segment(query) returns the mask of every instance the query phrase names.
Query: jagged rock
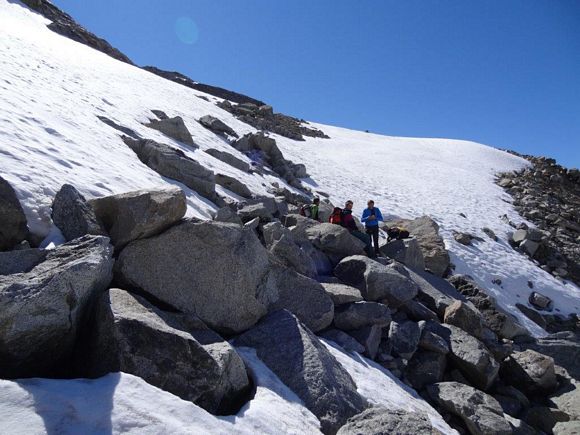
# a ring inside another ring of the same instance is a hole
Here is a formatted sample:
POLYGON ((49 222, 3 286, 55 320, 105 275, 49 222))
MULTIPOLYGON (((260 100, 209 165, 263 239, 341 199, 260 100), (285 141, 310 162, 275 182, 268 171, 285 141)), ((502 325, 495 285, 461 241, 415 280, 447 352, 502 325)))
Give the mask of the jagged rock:
POLYGON ((438 315, 428 308, 422 303, 415 300, 410 300, 400 307, 399 309, 405 313, 410 319, 418 322, 422 320, 438 320, 438 315))
POLYGON ((174 187, 168 187, 155 190, 141 190, 99 198, 89 201, 96 215, 110 236, 112 242, 118 250, 131 241, 152 236, 162 232, 176 223, 185 215, 186 209, 185 195, 181 189, 174 187))
POLYGON ((98 235, 106 235, 106 232, 98 220, 91 206, 86 200, 72 185, 64 184, 56 195, 52 204, 52 218, 54 223, 61 231, 66 240, 69 241, 87 234, 98 235))
POLYGON ((306 236, 316 248, 327 254, 336 255, 342 258, 348 256, 362 254, 366 245, 361 241, 350 234, 348 230, 338 225, 327 223, 323 223, 314 225, 306 229, 306 236))
POLYGON ((423 350, 417 350, 409 361, 405 371, 405 375, 413 388, 417 390, 421 390, 426 386, 442 381, 446 366, 446 356, 440 353, 423 350))
POLYGON ((340 346, 345 350, 349 352, 354 352, 361 353, 365 352, 365 347, 362 345, 354 338, 345 332, 337 329, 332 328, 319 333, 318 335, 323 338, 334 342, 340 346))
POLYGON ((244 172, 250 172, 250 165, 246 162, 231 154, 223 151, 220 151, 216 149, 211 148, 204 151, 205 152, 231 166, 244 172))
POLYGON ((194 160, 186 156, 184 152, 173 147, 150 140, 141 139, 137 140, 127 137, 123 137, 125 144, 131 148, 142 162, 161 175, 178 181, 184 184, 201 195, 213 201, 217 200, 217 196, 215 190, 215 176, 213 172, 194 160))
POLYGON ((273 214, 264 203, 257 203, 255 204, 250 204, 246 205, 238 211, 238 215, 239 215, 243 222, 247 222, 255 218, 260 218, 260 222, 269 222, 273 220, 273 214))
POLYGON ((215 174, 215 182, 223 187, 244 198, 250 198, 252 194, 250 190, 246 185, 236 178, 223 174, 215 174))
POLYGON ((541 294, 537 292, 532 292, 529 298, 529 302, 535 307, 540 310, 546 310, 551 311, 553 307, 553 301, 548 297, 541 294))
POLYGON ((0 251, 11 249, 26 238, 28 234, 27 220, 21 205, 13 188, 4 178, 0 177, 0 251))
POLYGON ((389 342, 392 346, 392 352, 396 355, 406 359, 411 359, 411 358, 417 349, 421 336, 421 332, 418 325, 414 322, 410 321, 406 321, 401 323, 393 321, 390 325, 388 334, 389 342))
POLYGON ((119 289, 112 289, 100 296, 96 304, 94 329, 90 349, 92 356, 89 360, 89 371, 92 376, 100 377, 107 373, 123 371, 140 377, 149 383, 172 393, 185 400, 196 401, 205 395, 204 404, 208 410, 215 412, 219 409, 220 404, 239 394, 250 386, 243 363, 233 348, 216 334, 211 332, 198 321, 201 327, 192 328, 211 343, 205 346, 194 337, 182 315, 164 312, 156 308, 144 299, 119 289))
POLYGON ((527 230, 525 229, 518 229, 512 234, 511 238, 512 242, 519 245, 522 242, 526 239, 527 235, 527 230))
POLYGON ((411 412, 400 409, 394 409, 382 407, 372 407, 349 419, 347 423, 338 431, 337 435, 368 435, 372 434, 376 435, 405 434, 434 434, 439 433, 431 424, 429 418, 425 415, 415 412, 411 412))
POLYGON ((331 298, 334 304, 339 305, 362 301, 363 299, 361 294, 359 290, 354 287, 342 284, 332 283, 322 283, 322 285, 331 298))
POLYGON ((365 348, 364 355, 371 359, 375 359, 378 351, 381 340, 383 327, 379 325, 371 325, 355 330, 348 331, 350 335, 351 335, 365 348))
POLYGON ((335 310, 334 321, 334 325, 339 329, 347 331, 361 328, 372 325, 387 326, 391 320, 390 309, 385 305, 374 302, 361 301, 348 304, 339 307, 335 310))
POLYGON ((242 220, 232 208, 228 206, 226 206, 217 210, 213 218, 213 220, 220 222, 231 223, 242 225, 242 220))
POLYGON ((492 397, 470 386, 455 382, 440 382, 427 387, 427 391, 430 397, 441 407, 462 419, 471 434, 476 435, 492 434, 497 435, 511 435, 512 431, 510 426, 503 416, 503 411, 499 403, 492 397))
POLYGON ((402 263, 411 269, 421 271, 425 270, 425 262, 421 248, 417 239, 413 238, 408 238, 410 239, 396 240, 391 241, 380 247, 381 254, 402 263))
POLYGON ((466 300, 447 280, 427 272, 417 273, 409 270, 409 275, 419 288, 419 291, 416 299, 438 315, 438 316, 443 319, 446 308, 457 300, 466 300))
POLYGON ((554 425, 553 430, 554 435, 576 435, 580 434, 580 420, 571 420, 573 421, 558 422, 554 425))
POLYGON ((257 299, 256 293, 269 268, 268 254, 253 231, 242 229, 239 225, 217 222, 198 223, 186 221, 157 236, 132 242, 121 252, 116 265, 116 272, 122 282, 130 287, 140 288, 160 300, 185 312, 196 314, 213 329, 229 334, 246 330, 267 312, 267 307, 257 299), (201 245, 204 249, 190 249, 201 245))
POLYGON ((424 327, 424 322, 420 322, 419 327, 421 330, 421 334, 418 346, 423 349, 430 351, 439 353, 445 355, 449 353, 449 346, 446 340, 434 333, 425 328, 424 327))
POLYGON ((304 402, 305 406, 320 419, 323 433, 334 433, 345 424, 348 419, 364 410, 367 406, 366 402, 357 392, 355 383, 350 376, 317 338, 288 311, 282 310, 268 314, 257 326, 243 334, 235 340, 236 346, 246 346, 255 348, 258 357, 304 402))
POLYGON ((395 308, 414 298, 418 292, 418 287, 410 277, 408 272, 403 266, 385 266, 365 256, 356 255, 343 259, 336 267, 334 271, 335 275, 344 282, 361 289, 362 296, 366 300, 376 301, 387 300, 389 305, 395 308))
POLYGON ((237 138, 238 134, 229 126, 219 119, 213 116, 209 115, 205 115, 199 119, 200 124, 210 130, 219 135, 229 135, 237 138))
POLYGON ((24 273, 28 272, 43 261, 44 261, 47 255, 48 251, 41 249, 23 249, 19 250, 16 250, 4 252, 0 252, 0 275, 9 275, 19 273, 24 273))
POLYGON ((107 237, 95 236, 84 236, 62 245, 47 253, 46 260, 28 272, 4 276, 0 276, 0 378, 11 378, 41 376, 48 376, 62 368, 61 364, 70 356, 84 318, 86 309, 92 298, 108 287, 112 277, 112 248, 107 237))
POLYGON ((465 233, 458 233, 454 235, 454 239, 459 243, 463 245, 471 245, 471 241, 473 240, 473 236, 469 234, 465 233))
POLYGON ((498 238, 493 230, 489 228, 485 227, 481 229, 488 237, 495 241, 498 241, 498 238))
POLYGON ((534 256, 540 247, 540 243, 529 240, 524 240, 519 246, 521 249, 531 257, 535 257, 534 256))
POLYGON ((260 218, 257 217, 243 224, 244 228, 253 230, 257 230, 260 224, 260 218))
POLYGON ((556 388, 558 384, 555 373, 554 360, 550 357, 537 352, 529 349, 522 352, 515 352, 501 364, 501 375, 503 379, 507 379, 509 383, 526 393, 530 394, 551 392, 556 388))
POLYGON ((387 222, 388 227, 395 226, 407 228, 412 236, 417 239, 423 253, 426 268, 436 275, 440 276, 444 276, 449 266, 450 262, 449 256, 446 250, 442 237, 438 234, 439 226, 434 220, 427 216, 412 220, 401 220, 394 222, 387 222))
POLYGON ((161 132, 173 139, 191 146, 197 148, 190 133, 183 120, 180 116, 176 116, 176 117, 157 120, 152 120, 145 125, 161 132))
POLYGON ((485 324, 481 314, 473 307, 463 302, 458 300, 446 308, 444 318, 444 322, 458 327, 462 329, 477 338, 482 338, 485 324))

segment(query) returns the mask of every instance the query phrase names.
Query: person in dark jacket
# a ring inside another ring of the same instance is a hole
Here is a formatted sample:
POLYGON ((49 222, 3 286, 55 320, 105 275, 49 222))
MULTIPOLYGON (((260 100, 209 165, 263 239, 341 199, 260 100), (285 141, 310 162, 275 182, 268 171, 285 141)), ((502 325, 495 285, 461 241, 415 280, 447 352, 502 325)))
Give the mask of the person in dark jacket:
POLYGON ((343 208, 342 213, 341 225, 347 229, 353 236, 364 242, 366 246, 365 250, 370 257, 372 253, 372 249, 370 236, 358 230, 356 222, 352 215, 353 201, 348 200, 345 204, 345 207, 343 208))
POLYGON ((367 206, 368 206, 363 212, 361 220, 365 225, 366 231, 368 235, 372 238, 372 242, 374 246, 374 253, 376 256, 380 255, 379 246, 379 222, 383 221, 383 217, 380 209, 374 206, 374 201, 369 199, 367 206))

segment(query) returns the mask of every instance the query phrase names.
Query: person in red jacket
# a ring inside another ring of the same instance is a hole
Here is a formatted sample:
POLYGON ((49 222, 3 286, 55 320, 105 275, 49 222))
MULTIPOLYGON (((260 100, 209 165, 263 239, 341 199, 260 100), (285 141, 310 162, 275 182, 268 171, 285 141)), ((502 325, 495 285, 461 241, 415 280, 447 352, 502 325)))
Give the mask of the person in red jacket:
POLYGON ((345 203, 344 208, 340 211, 340 209, 336 208, 335 211, 331 216, 329 220, 331 223, 335 223, 339 224, 344 227, 355 237, 364 242, 366 246, 365 250, 369 256, 372 256, 372 252, 371 239, 369 235, 359 231, 358 227, 354 218, 352 215, 353 201, 349 200, 345 203), (338 217, 335 213, 341 213, 338 217))

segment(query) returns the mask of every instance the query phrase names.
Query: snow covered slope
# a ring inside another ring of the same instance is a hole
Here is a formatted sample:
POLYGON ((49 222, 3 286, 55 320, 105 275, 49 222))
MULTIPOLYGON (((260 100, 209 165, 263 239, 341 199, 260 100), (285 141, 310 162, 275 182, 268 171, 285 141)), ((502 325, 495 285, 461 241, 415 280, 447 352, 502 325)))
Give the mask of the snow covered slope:
MULTIPOLYGON (((214 105, 217 98, 179 85, 119 61, 54 33, 45 27, 45 19, 14 2, 0 0, 0 72, 0 173, 15 187, 26 212, 31 230, 44 236, 51 230, 50 205, 55 194, 64 182, 70 182, 89 198, 176 182, 164 178, 140 162, 136 156, 119 138, 118 132, 100 121, 96 115, 103 115, 147 137, 179 148, 212 170, 238 178, 257 194, 265 194, 273 181, 283 184, 279 178, 243 173, 202 151, 212 147, 234 154, 244 161, 249 159, 195 121, 207 113, 220 118, 241 135, 256 130, 214 105), (161 109, 171 116, 181 115, 200 148, 195 151, 142 124, 152 118, 151 109, 161 109)), ((287 158, 306 164, 312 178, 305 181, 330 194, 331 201, 341 205, 347 198, 355 201, 355 209, 362 211, 367 199, 373 198, 386 215, 404 217, 432 216, 439 224, 457 272, 469 274, 505 308, 512 312, 537 336, 545 332, 515 309, 516 302, 526 303, 528 293, 527 282, 532 280, 535 290, 554 299, 556 311, 565 314, 580 311, 580 290, 572 284, 560 282, 511 248, 505 240, 510 227, 498 218, 504 213, 514 221, 522 221, 510 204, 510 197, 492 181, 495 173, 521 168, 528 163, 519 157, 473 142, 442 139, 421 139, 389 137, 315 124, 332 139, 307 138, 303 143, 273 135, 287 158), (471 246, 460 245, 453 239, 453 230, 481 236, 484 240, 471 246), (482 227, 490 227, 502 240, 496 244, 482 233, 482 227), (501 287, 491 283, 495 278, 501 279, 501 287)), ((216 206, 182 185, 187 194, 189 215, 208 218, 216 206)))

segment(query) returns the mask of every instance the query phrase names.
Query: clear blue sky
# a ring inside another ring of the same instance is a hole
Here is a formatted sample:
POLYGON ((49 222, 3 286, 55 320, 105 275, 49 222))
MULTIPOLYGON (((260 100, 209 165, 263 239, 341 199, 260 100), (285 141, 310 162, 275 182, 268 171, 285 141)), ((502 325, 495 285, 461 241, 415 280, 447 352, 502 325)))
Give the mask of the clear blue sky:
POLYGON ((273 105, 275 110, 314 121, 397 136, 440 137, 467 139, 531 154, 552 156, 569 167, 580 167, 580 0, 275 0, 182 0, 160 1, 101 0, 97 1, 52 0, 82 24, 120 49, 139 65, 154 65, 164 69, 179 71, 198 81, 221 86, 261 99, 273 105))

